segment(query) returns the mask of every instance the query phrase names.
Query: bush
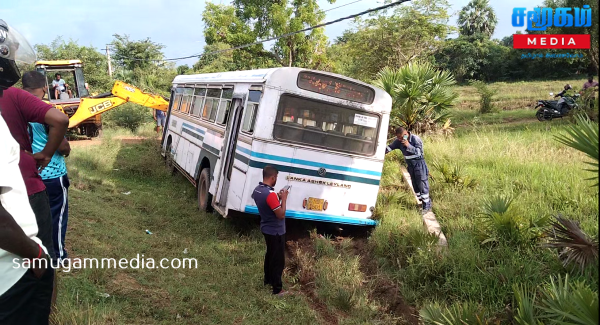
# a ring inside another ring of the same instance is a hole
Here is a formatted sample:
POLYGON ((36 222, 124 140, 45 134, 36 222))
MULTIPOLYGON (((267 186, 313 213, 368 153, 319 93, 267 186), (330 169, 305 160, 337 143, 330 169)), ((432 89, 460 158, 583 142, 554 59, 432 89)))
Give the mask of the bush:
POLYGON ((125 128, 134 132, 143 124, 151 122, 153 119, 151 109, 140 105, 130 103, 126 103, 102 115, 104 125, 109 128, 114 127, 120 127, 125 128))
POLYGON ((463 168, 460 164, 456 163, 452 165, 447 162, 441 161, 434 161, 432 165, 435 170, 439 171, 442 175, 442 180, 445 184, 449 184, 453 186, 458 189, 463 189, 468 188, 470 189, 474 188, 478 185, 478 181, 474 178, 469 176, 464 173, 463 168))
POLYGON ((459 302, 445 308, 437 303, 431 303, 424 306, 419 313, 425 325, 450 325, 461 324, 478 325, 489 324, 485 319, 485 314, 483 309, 476 304, 467 302, 463 303, 459 302))
POLYGON ((482 114, 497 112, 498 108, 493 104, 494 98, 498 91, 497 89, 493 89, 488 86, 485 82, 481 81, 472 81, 471 85, 475 87, 480 97, 480 102, 479 100, 480 105, 479 112, 482 114))
POLYGON ((481 221, 481 227, 478 228, 480 232, 479 236, 483 244, 492 243, 514 245, 516 246, 529 244, 533 244, 543 236, 546 227, 549 223, 550 219, 547 217, 527 220, 513 205, 513 199, 511 196, 497 195, 485 201, 481 221))
POLYGON ((519 325, 552 324, 599 324, 599 309, 598 292, 591 289, 590 286, 582 281, 570 282, 567 274, 564 279, 560 276, 556 279, 551 277, 549 282, 541 290, 541 299, 536 302, 536 293, 529 291, 527 286, 523 285, 513 285, 513 289, 516 300, 516 305, 515 320, 519 325))

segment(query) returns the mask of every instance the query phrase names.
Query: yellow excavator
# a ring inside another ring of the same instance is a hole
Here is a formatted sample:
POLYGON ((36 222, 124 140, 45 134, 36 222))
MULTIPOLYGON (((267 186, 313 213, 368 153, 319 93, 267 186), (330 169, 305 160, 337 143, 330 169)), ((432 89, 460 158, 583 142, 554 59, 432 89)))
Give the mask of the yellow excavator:
POLYGON ((48 91, 45 100, 69 116, 69 128, 84 136, 91 137, 97 137, 102 127, 101 114, 127 102, 131 102, 162 111, 167 111, 170 102, 162 96, 144 92, 136 87, 120 81, 116 81, 111 92, 90 96, 89 88, 84 78, 82 61, 78 60, 55 60, 53 61, 39 61, 35 63, 36 70, 46 76, 48 91))

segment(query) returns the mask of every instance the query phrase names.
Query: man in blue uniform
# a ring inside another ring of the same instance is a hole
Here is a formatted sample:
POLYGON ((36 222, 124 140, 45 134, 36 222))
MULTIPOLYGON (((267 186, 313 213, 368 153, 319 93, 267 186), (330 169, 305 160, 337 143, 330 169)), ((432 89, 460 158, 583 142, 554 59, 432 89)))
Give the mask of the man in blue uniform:
POLYGON ((397 139, 386 148, 386 154, 397 149, 403 153, 411 179, 413 187, 417 197, 422 203, 423 214, 427 212, 431 209, 431 201, 429 195, 429 188, 428 179, 429 171, 424 158, 423 141, 417 136, 410 133, 403 127, 398 127, 395 131, 397 139))

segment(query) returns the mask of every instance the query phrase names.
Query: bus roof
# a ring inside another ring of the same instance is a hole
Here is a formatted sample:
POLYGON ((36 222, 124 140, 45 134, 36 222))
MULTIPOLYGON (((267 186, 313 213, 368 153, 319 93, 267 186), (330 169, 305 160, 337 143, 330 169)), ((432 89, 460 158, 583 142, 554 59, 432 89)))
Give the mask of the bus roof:
POLYGON ((321 74, 343 79, 374 89, 376 99, 384 102, 380 110, 388 113, 391 109, 391 97, 383 90, 377 87, 370 85, 358 80, 341 75, 328 72, 291 67, 279 67, 281 68, 259 69, 255 70, 235 71, 214 73, 176 76, 173 81, 173 85, 189 84, 218 83, 222 84, 229 83, 240 83, 267 84, 272 83, 280 85, 285 88, 292 89, 296 87, 296 78, 290 78, 290 75, 297 75, 301 71, 310 71, 321 74))
POLYGON ((262 69, 254 70, 236 71, 189 75, 180 75, 175 77, 173 84, 193 83, 216 82, 239 82, 260 83, 264 82, 269 74, 277 70, 279 68, 273 68, 269 69, 262 69))

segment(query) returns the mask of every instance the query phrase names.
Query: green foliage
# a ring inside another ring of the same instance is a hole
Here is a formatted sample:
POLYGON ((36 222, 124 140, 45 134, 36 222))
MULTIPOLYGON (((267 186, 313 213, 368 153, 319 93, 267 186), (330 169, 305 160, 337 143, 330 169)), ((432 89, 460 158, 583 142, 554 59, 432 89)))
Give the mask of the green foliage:
POLYGON ((549 222, 549 218, 544 217, 540 218, 527 220, 519 210, 513 206, 513 197, 508 195, 495 195, 490 198, 485 200, 481 220, 481 226, 479 230, 479 236, 483 245, 490 243, 494 243, 504 245, 513 245, 518 246, 522 245, 533 244, 542 237, 545 228, 549 222))
POLYGON ((35 45, 35 47, 39 60, 69 60, 78 59, 82 61, 83 65, 83 70, 86 82, 89 83, 90 91, 96 93, 101 93, 109 91, 112 87, 113 83, 108 74, 108 64, 105 56, 100 53, 92 46, 79 46, 76 41, 70 40, 66 42, 60 37, 58 37, 48 45, 41 44, 35 45))
POLYGON ((449 4, 446 0, 415 0, 397 7, 391 15, 386 12, 381 12, 371 18, 357 20, 353 29, 347 31, 335 41, 328 54, 334 62, 333 70, 338 73, 368 82, 377 78, 377 74, 385 67, 397 69, 413 60, 428 60, 435 50, 440 47, 442 42, 453 29, 447 24, 449 4))
POLYGON ((565 274, 564 281, 560 274, 557 278, 551 277, 549 282, 540 289, 540 294, 541 298, 536 303, 536 293, 529 290, 527 286, 514 284, 513 289, 516 300, 516 311, 515 320, 521 325, 556 324, 576 324, 587 325, 598 324, 600 320, 599 314, 598 293, 591 289, 589 285, 582 281, 569 281, 569 276, 565 274))
POLYGON ((461 324, 478 325, 489 324, 485 319, 485 312, 476 304, 468 302, 463 303, 457 302, 448 307, 443 307, 437 303, 431 303, 424 306, 419 312, 421 318, 426 325, 454 325, 461 324))
POLYGON ((207 54, 201 56, 198 62, 194 64, 193 69, 200 73, 208 73, 213 72, 243 70, 272 67, 276 66, 271 53, 265 50, 262 44, 258 44, 238 50, 224 51, 230 48, 254 42, 258 40, 258 36, 252 29, 250 25, 245 22, 236 15, 236 7, 229 5, 220 5, 207 3, 202 18, 205 25, 204 33, 206 41, 206 45, 203 52, 207 54), (220 53, 213 53, 213 52, 223 51, 220 53))
POLYGON ((472 81, 471 85, 475 87, 480 97, 480 102, 479 112, 482 114, 497 112, 498 108, 493 104, 494 98, 498 91, 497 89, 493 89, 488 86, 485 82, 481 81, 472 81))
MULTIPOLYGON (((579 114, 576 118, 577 124, 571 126, 566 130, 567 134, 554 137, 559 142, 586 154, 590 158, 596 162, 587 162, 585 163, 593 167, 589 171, 593 172, 596 176, 589 179, 598 181, 597 177, 599 169, 599 164, 598 162, 600 153, 599 144, 599 134, 598 123, 593 122, 586 117, 579 114)), ((594 185, 598 187, 598 182, 594 185)))
MULTIPOLYGON (((285 34, 318 24, 324 19, 325 15, 320 9, 316 0, 275 1, 265 0, 235 0, 232 5, 217 5, 208 3, 203 15, 203 20, 206 25, 205 34, 206 42, 205 53, 255 42, 261 39, 285 34)), ((226 71, 264 68, 278 66, 289 66, 328 70, 329 63, 326 56, 327 40, 323 29, 313 29, 307 34, 301 33, 278 39, 270 50, 265 50, 262 44, 257 44, 246 48, 203 56, 193 68, 198 71, 226 71)))
POLYGON ((383 89, 392 96, 393 103, 389 126, 402 126, 415 133, 422 133, 426 131, 434 130, 438 122, 446 122, 448 108, 452 107, 458 95, 453 88, 455 81, 453 76, 448 71, 436 71, 431 64, 414 62, 397 69, 385 68, 378 75, 375 85, 383 89))
POLYGON ((125 35, 113 34, 114 39, 111 43, 115 50, 112 57, 116 64, 127 70, 133 71, 137 69, 147 70, 155 67, 164 57, 162 50, 164 49, 164 45, 156 43, 149 38, 137 41, 130 40, 129 35, 125 35))
POLYGON ((117 109, 111 110, 103 114, 103 122, 106 127, 122 127, 135 132, 141 125, 152 121, 152 114, 151 109, 138 105, 130 103, 123 104, 117 109))
POLYGON ((516 302, 516 305, 514 309, 514 321, 519 325, 536 325, 540 324, 536 319, 537 317, 535 307, 536 309, 535 302, 536 297, 535 292, 530 291, 528 286, 523 284, 513 284, 513 289, 516 302))
POLYGON ((446 161, 434 161, 432 165, 434 169, 435 169, 442 174, 442 181, 447 184, 449 184, 459 189, 463 189, 467 188, 471 189, 476 187, 478 185, 478 181, 470 176, 464 173, 463 166, 459 163, 450 164, 446 161))
POLYGON ((471 0, 467 6, 463 7, 459 15, 457 23, 458 22, 460 34, 465 36, 469 36, 477 34, 483 34, 489 39, 493 35, 497 22, 498 22, 494 11, 490 5, 488 0, 471 0))
POLYGON ((115 63, 115 78, 124 77, 124 81, 132 84, 142 89, 142 90, 160 94, 164 96, 169 96, 172 81, 177 74, 173 63, 168 63, 161 61, 164 57, 163 52, 164 45, 153 42, 148 38, 136 41, 130 39, 128 35, 122 36, 115 33, 113 42, 111 44, 115 49, 113 56, 115 63))

